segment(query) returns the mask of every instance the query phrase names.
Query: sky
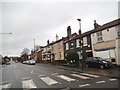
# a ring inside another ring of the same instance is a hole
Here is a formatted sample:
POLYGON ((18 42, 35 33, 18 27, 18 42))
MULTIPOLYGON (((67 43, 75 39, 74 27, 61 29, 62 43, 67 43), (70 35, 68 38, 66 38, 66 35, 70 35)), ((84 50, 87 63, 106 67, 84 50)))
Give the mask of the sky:
POLYGON ((3 0, 0 4, 0 33, 13 33, 11 34, 0 34, 0 53, 4 56, 20 56, 24 48, 33 49, 34 45, 34 38, 35 40, 35 45, 38 45, 43 46, 47 45, 47 39, 51 42, 56 40, 56 34, 58 35, 60 39, 67 36, 67 26, 71 26, 72 33, 78 33, 79 27, 79 23, 77 20, 79 17, 81 20, 81 27, 82 33, 92 30, 94 27, 94 20, 96 20, 98 24, 102 25, 106 23, 114 20, 118 18, 118 0, 101 0, 99 1, 91 0, 88 2, 85 0, 3 0))

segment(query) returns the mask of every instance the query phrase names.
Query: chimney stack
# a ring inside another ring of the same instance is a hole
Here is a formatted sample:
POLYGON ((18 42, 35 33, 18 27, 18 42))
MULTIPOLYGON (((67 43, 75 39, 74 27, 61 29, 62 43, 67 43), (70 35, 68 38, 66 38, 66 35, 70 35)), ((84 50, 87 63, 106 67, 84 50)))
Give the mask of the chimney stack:
POLYGON ((49 45, 49 40, 47 40, 47 45, 49 45))
POLYGON ((100 26, 97 22, 96 24, 96 20, 94 20, 94 29, 96 29, 100 27, 100 26))
POLYGON ((68 38, 70 38, 71 32, 71 27, 69 25, 67 28, 67 34, 68 38))

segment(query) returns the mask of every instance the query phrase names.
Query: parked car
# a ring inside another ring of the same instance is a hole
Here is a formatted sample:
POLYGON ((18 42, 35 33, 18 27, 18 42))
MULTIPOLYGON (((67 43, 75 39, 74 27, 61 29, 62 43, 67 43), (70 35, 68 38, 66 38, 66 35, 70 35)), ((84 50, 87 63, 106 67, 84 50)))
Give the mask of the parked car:
POLYGON ((26 64, 29 64, 29 60, 28 61, 27 59, 26 64))
POLYGON ((6 65, 10 65, 10 62, 8 61, 7 60, 6 65))
POLYGON ((88 57, 85 62, 86 67, 94 67, 103 69, 106 68, 111 68, 112 67, 112 63, 111 62, 99 57, 88 57))
POLYGON ((37 62, 33 59, 30 60, 29 61, 28 59, 27 64, 31 65, 35 65, 36 63, 37 62))
POLYGON ((21 63, 26 64, 27 61, 24 61, 21 63))

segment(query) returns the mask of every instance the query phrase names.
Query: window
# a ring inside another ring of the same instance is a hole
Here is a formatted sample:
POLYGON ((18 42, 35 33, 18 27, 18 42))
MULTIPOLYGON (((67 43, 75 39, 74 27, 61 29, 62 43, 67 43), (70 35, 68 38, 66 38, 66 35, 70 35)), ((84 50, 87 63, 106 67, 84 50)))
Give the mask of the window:
POLYGON ((117 33, 119 39, 120 37, 120 25, 119 25, 115 28, 117 28, 117 33))
POLYGON ((102 32, 103 31, 100 31, 96 33, 97 35, 97 41, 99 42, 103 41, 102 32))
POLYGON ((78 38, 76 41, 76 47, 80 47, 80 40, 78 38))
POLYGON ((70 42, 70 49, 73 49, 74 47, 74 46, 73 42, 70 42))
POLYGON ((69 48, 68 43, 66 43, 66 50, 70 49, 69 48))
POLYGON ((87 46, 88 45, 87 42, 87 37, 83 37, 83 46, 87 46))

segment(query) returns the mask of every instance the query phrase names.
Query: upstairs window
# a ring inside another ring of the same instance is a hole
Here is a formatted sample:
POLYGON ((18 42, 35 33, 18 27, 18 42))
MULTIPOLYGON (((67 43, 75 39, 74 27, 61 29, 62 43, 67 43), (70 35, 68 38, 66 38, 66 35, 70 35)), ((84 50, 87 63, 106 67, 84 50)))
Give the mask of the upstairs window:
POLYGON ((87 41, 87 37, 83 37, 83 46, 87 46, 88 45, 87 41))
POLYGON ((73 49, 74 47, 74 46, 73 42, 70 42, 70 49, 73 49))
POLYGON ((80 47, 80 40, 78 38, 76 41, 76 47, 80 47))
POLYGON ((103 41, 102 31, 100 31, 96 33, 97 35, 97 41, 99 42, 103 41))
POLYGON ((66 44, 66 50, 70 49, 69 48, 69 46, 67 42, 66 44))
POLYGON ((119 39, 120 37, 120 25, 118 25, 117 28, 117 33, 119 39))

